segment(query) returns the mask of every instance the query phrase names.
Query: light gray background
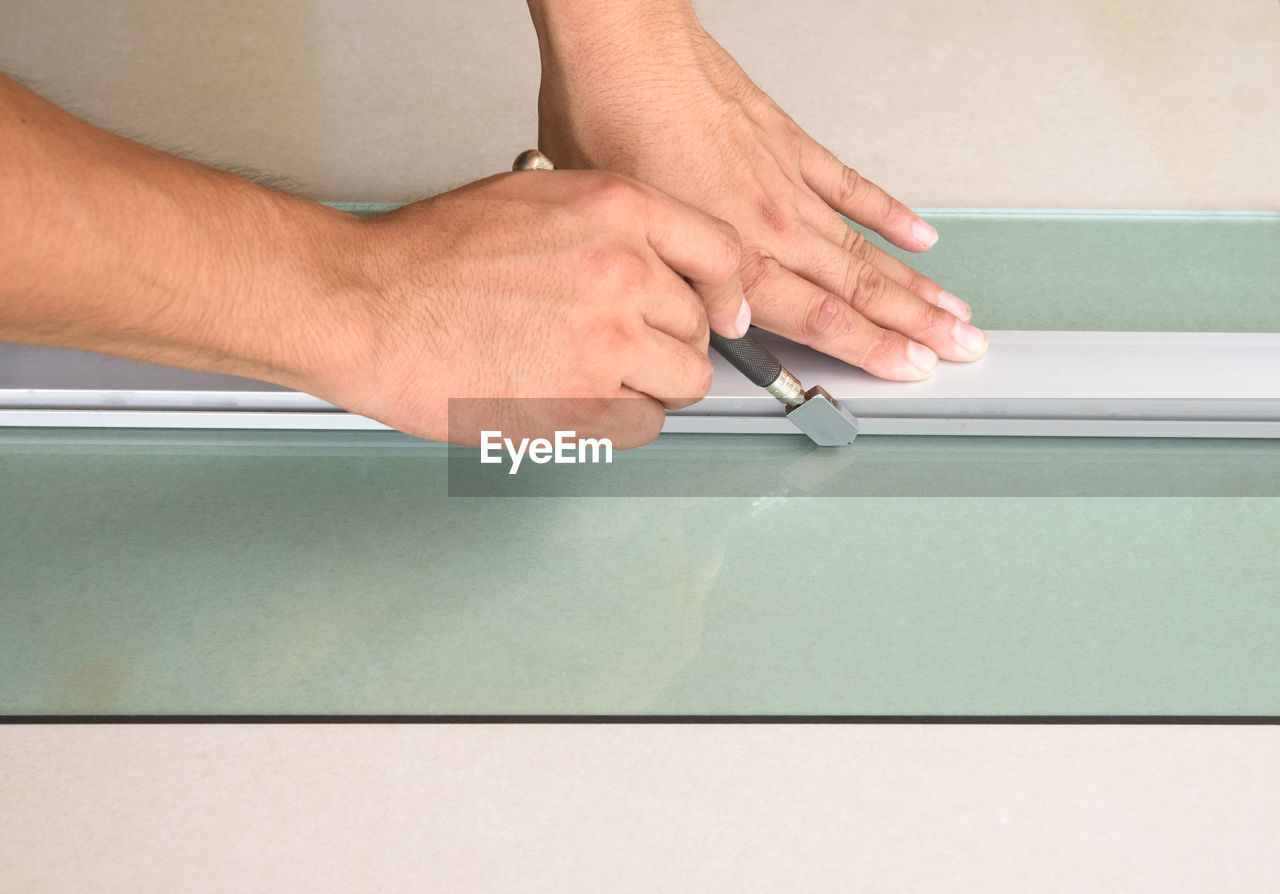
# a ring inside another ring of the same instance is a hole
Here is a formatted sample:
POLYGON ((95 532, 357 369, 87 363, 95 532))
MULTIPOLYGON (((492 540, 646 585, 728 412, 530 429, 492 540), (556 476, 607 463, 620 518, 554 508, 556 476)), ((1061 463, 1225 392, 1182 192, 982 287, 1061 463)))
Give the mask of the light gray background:
MULTIPOLYGON (((424 888, 559 889, 623 885, 629 889, 829 887, 887 890, 1270 890, 1280 870, 1276 847, 1277 731, 1265 728, 831 727, 299 727, 44 727, 0 729, 0 890, 160 890, 424 888)), ((836 3, 831 0, 709 0, 698 5, 706 24, 767 90, 821 141, 917 206, 1277 209, 1280 196, 1280 5, 1272 0, 993 0, 836 3)), ((503 169, 535 137, 536 45, 517 0, 470 2, 0 0, 0 65, 80 114, 158 145, 288 178, 318 198, 392 200, 415 197, 503 169)))
POLYGON ((0 889, 9 891, 304 892, 872 891, 881 892, 1272 892, 1280 875, 1274 840, 1280 812, 1274 786, 1280 731, 1274 728, 685 726, 533 726, 445 727, 93 727, 9 729, 0 741, 0 889))
MULTIPOLYGON (((706 0, 696 5, 705 24, 767 91, 819 140, 910 204, 928 206, 1280 209, 1280 4, 1272 0, 1010 0, 854 2, 827 0, 706 0)), ((165 0, 3 0, 0 4, 0 67, 103 126, 209 161, 269 172, 324 200, 405 200, 507 169, 516 152, 535 143, 538 60, 534 33, 520 0, 437 2, 318 0, 165 0)))

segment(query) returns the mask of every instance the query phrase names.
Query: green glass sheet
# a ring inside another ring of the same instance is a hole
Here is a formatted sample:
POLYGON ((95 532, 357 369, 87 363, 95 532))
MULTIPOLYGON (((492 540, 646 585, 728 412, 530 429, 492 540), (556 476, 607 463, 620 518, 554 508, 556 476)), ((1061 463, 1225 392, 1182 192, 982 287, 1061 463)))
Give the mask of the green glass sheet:
MULTIPOLYGON (((447 497, 447 449, 393 433, 26 430, 0 431, 0 714, 519 714, 1280 715, 1280 441, 916 438, 860 438, 851 462, 830 464, 796 437, 665 435, 618 469, 634 491, 655 476, 693 475, 706 497, 447 497)), ((936 212, 942 242, 922 266, 975 306, 975 319, 992 328, 1277 330, 1276 217, 1264 215, 1114 215, 936 212)))
MULTIPOLYGON (((1231 211, 1205 212, 1143 211, 919 209, 939 232, 939 241, 931 251, 917 254, 897 249, 870 233, 873 242, 930 276, 974 307, 974 324, 993 329, 1237 332, 1280 332, 1280 213, 1231 211)), ((366 216, 395 207, 390 205, 350 203, 337 206, 366 216)))

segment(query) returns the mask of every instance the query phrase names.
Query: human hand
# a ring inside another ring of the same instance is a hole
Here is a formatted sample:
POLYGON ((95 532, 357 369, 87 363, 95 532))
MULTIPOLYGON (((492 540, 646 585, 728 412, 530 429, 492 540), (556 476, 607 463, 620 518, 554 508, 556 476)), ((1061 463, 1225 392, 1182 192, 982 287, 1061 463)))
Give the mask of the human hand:
POLYGON ((2 75, 0 78, 0 339, 97 351, 144 361, 267 380, 304 391, 418 436, 478 443, 481 426, 529 438, 572 428, 585 437, 610 437, 618 448, 643 443, 659 433, 666 407, 681 407, 701 398, 709 388, 708 325, 730 338, 744 333, 750 319, 738 276, 739 243, 732 227, 642 184, 605 172, 526 172, 493 177, 388 214, 364 220, 135 143, 81 121, 2 75), (450 415, 449 398, 463 398, 461 413, 450 415))
POLYGON ((930 376, 940 358, 961 361, 975 360, 987 350, 986 334, 969 324, 970 308, 930 279, 876 247, 842 220, 837 211, 907 250, 926 251, 937 239, 935 231, 904 205, 830 155, 750 81, 730 55, 701 28, 686 0, 652 0, 645 4, 592 0, 529 0, 542 47, 543 75, 539 100, 539 147, 562 168, 600 168, 619 172, 655 186, 734 225, 742 239, 742 282, 756 324, 889 379, 914 380, 930 376))
POLYGON ((638 182, 603 172, 525 172, 496 176, 363 222, 365 268, 377 284, 371 297, 360 301, 367 343, 355 362, 304 389, 413 435, 476 444, 482 427, 546 437, 551 431, 573 429, 583 436, 609 436, 618 448, 646 443, 660 432, 666 407, 679 409, 703 397, 709 388, 708 325, 731 338, 745 333, 749 318, 738 275, 739 245, 732 227, 638 182), (449 412, 448 398, 468 398, 449 412))

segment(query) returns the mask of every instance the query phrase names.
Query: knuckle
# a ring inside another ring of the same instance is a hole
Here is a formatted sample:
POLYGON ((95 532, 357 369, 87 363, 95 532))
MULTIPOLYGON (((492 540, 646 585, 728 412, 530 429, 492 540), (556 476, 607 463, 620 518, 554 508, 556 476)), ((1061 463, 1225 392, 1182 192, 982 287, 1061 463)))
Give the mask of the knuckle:
POLYGON ((570 370, 562 373, 556 382, 554 393, 557 398, 565 398, 563 405, 558 407, 558 412, 565 414, 565 419, 580 424, 589 423, 598 417, 598 402, 601 396, 613 393, 616 389, 618 378, 610 368, 589 364, 580 364, 570 370))
POLYGON ((704 313, 699 308, 699 313, 696 315, 694 331, 691 333, 690 344, 705 354, 709 346, 710 328, 709 323, 704 313))
POLYGON ((871 247, 864 233, 842 222, 844 233, 842 241, 842 247, 845 252, 856 257, 865 259, 865 255, 871 247))
POLYGON ((696 403, 706 396, 710 389, 712 378, 712 366, 710 360, 706 355, 694 356, 695 352, 689 351, 690 356, 685 362, 687 368, 681 371, 680 382, 676 393, 662 397, 663 404, 670 409, 680 409, 696 403))
POLYGON ((842 314, 840 302, 832 296, 826 296, 810 303, 801 320, 800 335, 803 342, 811 345, 823 343, 839 333, 842 314))
POLYGON ((864 262, 853 262, 846 277, 849 291, 847 295, 854 307, 864 314, 873 315, 884 302, 888 293, 887 277, 872 265, 864 262))
POLYGON ((591 315, 584 315, 576 328, 574 341, 579 345, 591 345, 591 350, 585 353, 589 356, 598 356, 611 359, 616 358, 636 339, 635 325, 629 322, 627 318, 617 313, 602 313, 591 315))
POLYGON ((956 318, 947 311, 937 306, 920 299, 919 303, 920 307, 919 314, 920 319, 918 328, 923 332, 933 330, 945 334, 948 339, 956 320, 956 318))
POLYGON ((881 329, 871 338, 863 344, 854 365, 868 371, 885 368, 891 359, 894 350, 893 339, 889 331, 881 329))
POLYGON ((619 397, 613 404, 609 419, 614 445, 620 450, 637 447, 650 442, 662 432, 662 426, 667 420, 667 412, 662 403, 651 397, 619 397))
POLYGON ((780 267, 775 259, 762 250, 754 249, 745 252, 741 264, 741 275, 744 297, 750 300, 754 293, 763 286, 767 286, 778 274, 780 267))
POLYGON ((632 249, 612 245, 603 247, 585 248, 578 268, 586 278, 591 289, 626 290, 644 285, 650 281, 652 270, 648 260, 632 249))
POLYGON ((838 186, 838 197, 847 203, 853 201, 862 187, 863 179, 856 170, 847 166, 843 166, 840 182, 838 186))
POLYGON ((881 208, 879 217, 886 221, 894 221, 900 218, 905 212, 905 206, 903 206, 886 192, 880 191, 880 196, 879 200, 881 208))
POLYGON ((640 197, 640 190, 634 183, 620 176, 606 172, 597 171, 586 174, 587 180, 581 201, 590 212, 608 219, 613 219, 633 214, 640 197))
POLYGON ((860 286, 860 278, 862 271, 862 265, 852 258, 848 258, 845 262, 839 278, 839 295, 857 306, 856 302, 853 300, 860 286))
POLYGON ((942 289, 938 284, 930 278, 914 270, 910 270, 907 279, 907 289, 913 293, 919 295, 923 295, 931 292, 936 293, 942 289))
POLYGON ((712 363, 707 355, 699 352, 694 352, 689 379, 689 383, 692 389, 689 395, 691 403, 701 399, 707 395, 712 384, 713 370, 712 363))
POLYGON ((682 341, 697 349, 705 349, 709 342, 710 327, 703 305, 695 299, 687 301, 687 314, 680 332, 672 333, 682 341))
MULTIPOLYGON (((595 396, 582 396, 563 400, 557 407, 560 427, 577 431, 588 430, 598 426, 602 413, 602 400, 595 396)), ((584 391, 585 395, 593 395, 602 392, 584 391)))
POLYGON ((661 434, 665 421, 665 411, 660 403, 653 402, 647 407, 642 426, 642 434, 645 443, 653 441, 661 434))
POLYGON ((741 242, 736 228, 726 222, 721 221, 721 234, 718 262, 719 266, 716 272, 724 276, 730 276, 739 269, 742 262, 742 253, 741 242))

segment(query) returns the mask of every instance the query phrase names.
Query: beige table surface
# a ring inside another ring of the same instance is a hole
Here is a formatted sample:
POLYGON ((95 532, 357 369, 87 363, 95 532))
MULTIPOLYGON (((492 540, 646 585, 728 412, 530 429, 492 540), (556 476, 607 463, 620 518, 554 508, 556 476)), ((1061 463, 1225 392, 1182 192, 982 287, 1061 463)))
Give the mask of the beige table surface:
MULTIPOLYGON (((826 884, 881 890, 1273 889, 1280 867, 1273 841, 1280 790, 1276 728, 1133 727, 209 726, 37 726, 0 728, 0 890, 482 889, 804 887, 826 884)), ((714 0, 698 4, 705 22, 767 90, 829 147, 908 201, 925 207, 1280 208, 1280 3, 1129 0, 851 3, 714 0)), ((405 200, 499 170, 535 136, 536 48, 520 2, 300 1, 149 4, 140 0, 5 0, 0 9, 0 67, 101 124, 197 157, 266 172, 326 199, 405 200)))
MULTIPOLYGON (((933 207, 1233 208, 1273 210, 1280 206, 1280 89, 1280 8, 1274 0, 1008 0, 841 2, 834 0, 706 0, 697 4, 704 23, 767 91, 822 143, 909 203, 933 207)), ((507 169, 515 153, 536 141, 537 47, 521 0, 465 1, 223 0, 217 4, 139 0, 3 0, 0 67, 103 126, 206 160, 269 173, 328 200, 402 201, 507 169)))

